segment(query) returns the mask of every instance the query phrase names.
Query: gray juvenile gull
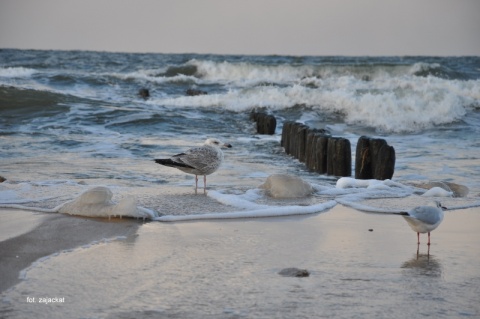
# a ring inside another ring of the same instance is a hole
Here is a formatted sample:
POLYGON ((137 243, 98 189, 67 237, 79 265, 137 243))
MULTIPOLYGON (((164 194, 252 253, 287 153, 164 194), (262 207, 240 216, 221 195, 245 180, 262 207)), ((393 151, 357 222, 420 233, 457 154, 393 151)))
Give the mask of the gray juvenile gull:
POLYGON ((206 194, 206 175, 209 175, 215 172, 223 162, 224 156, 221 148, 232 148, 230 144, 223 143, 214 138, 210 138, 205 141, 204 146, 189 149, 186 152, 175 155, 167 159, 155 159, 155 162, 162 165, 176 168, 184 172, 195 175, 195 194, 197 194, 198 184, 198 175, 204 175, 204 194, 206 194))
POLYGON ((439 201, 434 201, 435 206, 422 206, 416 207, 412 209, 408 212, 404 212, 400 213, 405 219, 408 223, 411 228, 417 233, 417 244, 420 244, 420 233, 428 233, 428 241, 427 245, 430 245, 430 232, 437 228, 440 224, 444 218, 444 214, 443 209, 447 208, 443 207, 439 201))

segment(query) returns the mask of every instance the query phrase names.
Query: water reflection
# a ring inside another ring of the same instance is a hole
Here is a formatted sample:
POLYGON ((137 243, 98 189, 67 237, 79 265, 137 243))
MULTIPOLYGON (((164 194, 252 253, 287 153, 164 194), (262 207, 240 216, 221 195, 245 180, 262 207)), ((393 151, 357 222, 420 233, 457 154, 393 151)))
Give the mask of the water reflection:
POLYGON ((419 246, 417 244, 417 251, 413 258, 409 260, 404 263, 401 268, 413 270, 414 274, 419 275, 433 277, 440 277, 442 273, 442 266, 439 260, 430 254, 430 246, 428 246, 427 253, 420 253, 419 246))

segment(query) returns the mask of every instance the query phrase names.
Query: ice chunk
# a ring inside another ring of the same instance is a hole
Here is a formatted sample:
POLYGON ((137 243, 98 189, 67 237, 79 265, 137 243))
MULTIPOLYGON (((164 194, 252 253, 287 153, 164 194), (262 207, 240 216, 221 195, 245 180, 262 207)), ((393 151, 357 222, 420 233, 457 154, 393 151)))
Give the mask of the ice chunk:
POLYGON ((275 198, 300 198, 308 196, 312 194, 313 190, 312 186, 307 182, 298 177, 290 175, 284 174, 273 174, 268 177, 265 183, 258 187, 266 190, 267 194, 275 198))
POLYGON ((124 198, 117 204, 112 201, 113 194, 109 188, 100 186, 87 190, 75 199, 62 205, 58 210, 61 213, 76 215, 96 217, 125 216, 133 217, 150 218, 156 217, 156 215, 153 211, 138 207, 135 197, 131 196, 124 198))
POLYGON ((453 192, 450 192, 440 187, 433 187, 424 193, 422 196, 431 197, 451 197, 453 196, 453 192))

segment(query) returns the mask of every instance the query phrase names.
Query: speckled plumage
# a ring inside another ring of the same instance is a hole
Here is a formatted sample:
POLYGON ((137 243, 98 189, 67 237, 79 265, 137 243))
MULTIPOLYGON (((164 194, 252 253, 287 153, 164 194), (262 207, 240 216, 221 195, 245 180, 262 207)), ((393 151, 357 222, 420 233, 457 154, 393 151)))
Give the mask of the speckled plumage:
POLYGON ((217 139, 210 138, 206 140, 203 146, 192 148, 183 153, 178 154, 166 159, 155 159, 155 162, 162 165, 176 168, 186 173, 196 175, 196 184, 195 191, 197 194, 198 182, 198 175, 204 175, 204 193, 206 193, 206 175, 209 175, 213 173, 219 168, 223 161, 224 157, 221 147, 230 148, 233 146, 221 142, 217 139))

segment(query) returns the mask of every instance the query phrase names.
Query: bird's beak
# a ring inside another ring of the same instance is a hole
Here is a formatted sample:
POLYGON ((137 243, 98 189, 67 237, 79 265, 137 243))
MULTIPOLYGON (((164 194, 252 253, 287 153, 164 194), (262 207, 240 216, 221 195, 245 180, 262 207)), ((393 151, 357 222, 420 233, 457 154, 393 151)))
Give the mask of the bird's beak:
POLYGON ((225 143, 225 145, 224 143, 222 147, 227 148, 232 148, 232 145, 227 143, 225 143))
POLYGON ((444 206, 439 206, 443 209, 441 210, 448 210, 448 208, 444 206))

